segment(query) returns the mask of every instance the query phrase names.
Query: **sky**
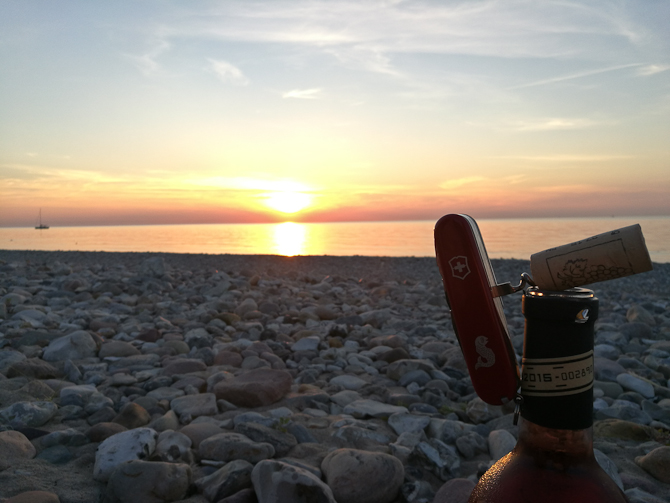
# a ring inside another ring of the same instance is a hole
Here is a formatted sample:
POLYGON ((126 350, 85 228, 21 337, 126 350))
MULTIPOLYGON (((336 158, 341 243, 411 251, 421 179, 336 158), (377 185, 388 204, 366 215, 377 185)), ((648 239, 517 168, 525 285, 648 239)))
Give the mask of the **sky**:
POLYGON ((488 1, 266 0, 178 1, 0 0, 0 226, 33 226, 41 209, 43 222, 52 225, 89 225, 416 220, 431 220, 447 213, 467 213, 477 218, 670 215, 670 0, 488 1))

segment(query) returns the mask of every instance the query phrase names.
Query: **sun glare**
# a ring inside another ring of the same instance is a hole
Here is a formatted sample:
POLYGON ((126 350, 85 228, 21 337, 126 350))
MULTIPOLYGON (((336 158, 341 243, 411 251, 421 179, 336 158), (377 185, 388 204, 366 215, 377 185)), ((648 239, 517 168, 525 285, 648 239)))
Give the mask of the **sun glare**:
POLYGON ((278 224, 274 227, 274 242, 276 253, 286 256, 293 256, 303 254, 306 236, 306 227, 301 224, 290 222, 286 222, 278 224))
POLYGON ((311 195, 302 192, 286 191, 279 192, 272 192, 266 196, 265 203, 268 207, 285 214, 291 214, 296 213, 308 207, 311 203, 312 198, 311 195))

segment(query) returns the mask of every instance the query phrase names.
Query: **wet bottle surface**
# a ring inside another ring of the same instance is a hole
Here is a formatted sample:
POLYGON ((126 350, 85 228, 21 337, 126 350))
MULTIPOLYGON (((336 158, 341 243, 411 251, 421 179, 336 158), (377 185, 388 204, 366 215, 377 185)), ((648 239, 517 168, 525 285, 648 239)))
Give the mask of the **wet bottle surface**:
POLYGON ((499 461, 483 475, 470 497, 469 503, 623 503, 628 501, 624 493, 598 464, 593 453, 592 421, 593 383, 593 325, 597 316, 598 301, 590 290, 580 289, 556 292, 531 289, 524 294, 523 307, 526 322, 522 376, 522 402, 519 436, 515 449, 499 461))

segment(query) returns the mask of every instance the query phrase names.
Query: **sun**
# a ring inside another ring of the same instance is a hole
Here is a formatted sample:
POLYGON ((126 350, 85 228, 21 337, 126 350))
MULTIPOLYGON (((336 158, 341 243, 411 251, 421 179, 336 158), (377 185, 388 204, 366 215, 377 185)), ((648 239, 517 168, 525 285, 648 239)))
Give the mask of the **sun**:
POLYGON ((267 194, 264 201, 267 206, 282 213, 289 214, 294 214, 310 206, 312 199, 311 195, 303 192, 291 191, 279 191, 267 194))

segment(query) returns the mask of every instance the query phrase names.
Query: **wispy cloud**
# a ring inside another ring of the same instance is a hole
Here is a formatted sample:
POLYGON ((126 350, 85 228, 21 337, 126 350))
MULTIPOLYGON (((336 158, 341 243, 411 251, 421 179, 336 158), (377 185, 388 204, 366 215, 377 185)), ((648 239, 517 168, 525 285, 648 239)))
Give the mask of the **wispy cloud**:
POLYGON ((295 89, 287 92, 282 95, 282 98, 308 99, 312 100, 315 99, 319 99, 322 89, 318 88, 312 88, 310 89, 295 89))
POLYGON ((128 59, 145 75, 149 75, 156 72, 161 67, 157 61, 157 58, 165 52, 170 49, 171 45, 167 40, 161 38, 160 40, 154 41, 151 48, 146 52, 139 55, 127 54, 123 55, 128 59))
POLYGON ((223 60, 217 60, 209 58, 208 60, 210 64, 210 68, 223 83, 241 86, 247 86, 249 82, 248 79, 239 68, 228 62, 223 60))
POLYGON ((280 43, 314 47, 331 54, 346 62, 358 59, 373 63, 378 59, 381 63, 368 66, 371 71, 388 71, 388 63, 385 58, 402 53, 462 54, 486 56, 551 58, 582 54, 594 50, 594 44, 586 45, 580 35, 608 42, 599 44, 598 49, 609 56, 619 46, 639 39, 638 31, 642 29, 622 16, 616 6, 606 2, 584 4, 557 2, 500 2, 487 0, 478 2, 466 1, 443 3, 389 1, 385 0, 324 2, 271 0, 256 2, 226 2, 217 4, 208 14, 194 13, 168 25, 163 31, 167 36, 217 39, 231 41, 280 43))
POLYGON ((639 63, 633 63, 631 64, 619 65, 610 67, 597 69, 560 76, 536 81, 511 87, 510 90, 540 86, 578 79, 595 75, 616 71, 629 68, 643 66, 639 63))
POLYGON ((511 129, 521 132, 532 131, 574 130, 575 129, 582 129, 592 127, 603 124, 586 118, 548 118, 550 119, 545 119, 529 121, 515 121, 510 124, 511 129))
POLYGON ((453 190, 467 185, 486 180, 486 178, 482 176, 473 176, 469 177, 465 177, 457 179, 448 180, 440 184, 441 189, 449 190, 453 190))
POLYGON ((637 74, 641 76, 648 76, 653 75, 664 72, 670 70, 670 64, 653 64, 651 65, 641 66, 643 67, 639 68, 637 74))
POLYGON ((256 178, 248 177, 230 177, 214 176, 210 177, 183 180, 183 182, 194 185, 216 189, 223 189, 245 191, 295 192, 309 192, 315 189, 303 183, 292 180, 282 179, 267 178, 260 177, 256 178))
POLYGON ((626 155, 571 155, 559 154, 557 155, 541 155, 529 156, 525 155, 511 156, 497 156, 491 157, 497 159, 506 159, 528 161, 535 162, 558 163, 573 163, 596 162, 605 162, 635 158, 634 156, 626 155))

